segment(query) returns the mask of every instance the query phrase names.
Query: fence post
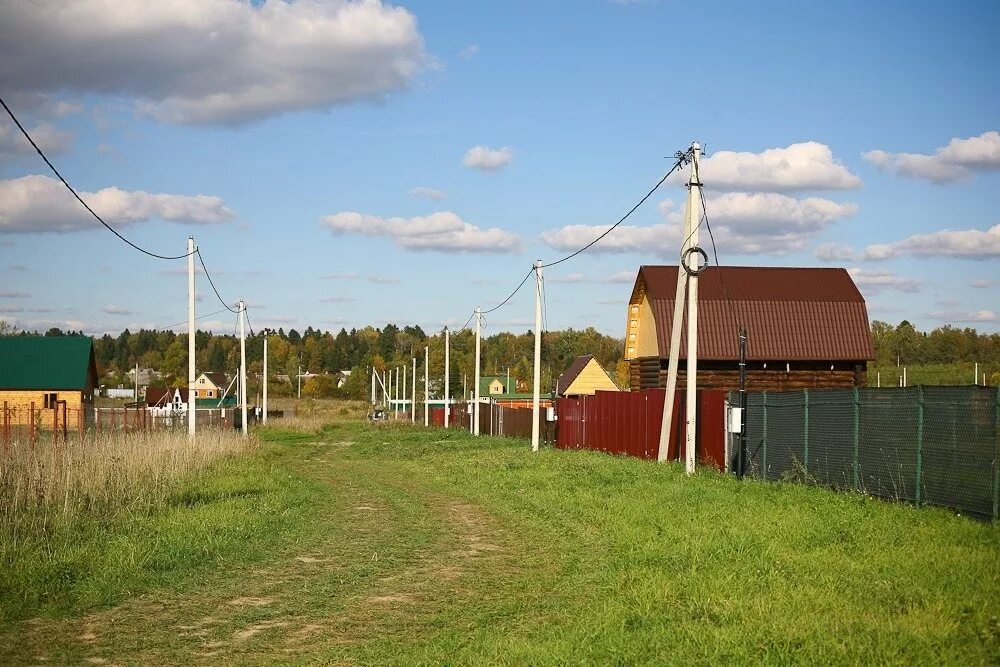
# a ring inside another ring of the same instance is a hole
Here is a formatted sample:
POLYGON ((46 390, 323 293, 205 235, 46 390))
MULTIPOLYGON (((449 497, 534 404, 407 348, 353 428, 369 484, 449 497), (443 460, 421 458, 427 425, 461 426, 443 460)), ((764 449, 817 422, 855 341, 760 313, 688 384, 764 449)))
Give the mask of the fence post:
POLYGON ((803 453, 804 471, 807 478, 808 476, 809 448, 809 389, 803 389, 804 403, 804 448, 803 453))
POLYGON ((859 423, 860 401, 860 390, 856 385, 853 389, 853 449, 852 468, 853 486, 857 491, 859 488, 859 423))
POLYGON ((763 479, 767 479, 768 470, 767 465, 767 432, 768 422, 767 418, 768 414, 767 407, 767 391, 765 390, 762 395, 762 442, 761 446, 762 452, 762 472, 763 479))
POLYGON ((4 453, 8 452, 9 442, 9 426, 8 401, 3 401, 3 431, 4 453))
POLYGON ((922 457, 924 410, 923 385, 917 385, 918 403, 918 415, 917 430, 916 453, 916 461, 915 480, 916 484, 915 493, 915 502, 919 506, 921 502, 922 462, 922 457))

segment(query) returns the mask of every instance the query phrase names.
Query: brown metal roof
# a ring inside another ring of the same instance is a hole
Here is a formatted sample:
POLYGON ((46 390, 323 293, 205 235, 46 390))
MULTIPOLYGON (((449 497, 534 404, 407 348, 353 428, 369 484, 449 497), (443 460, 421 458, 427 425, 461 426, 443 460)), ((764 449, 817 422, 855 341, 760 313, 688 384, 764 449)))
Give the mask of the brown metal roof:
MULTIPOLYGON (((147 387, 145 395, 145 402, 151 406, 162 406, 171 402, 174 395, 175 389, 171 388, 147 387)), ((187 403, 188 393, 188 388, 179 388, 181 398, 182 402, 187 403)))
MULTIPOLYGON (((744 324, 748 331, 748 359, 764 361, 823 361, 866 360, 874 358, 865 301, 847 271, 836 268, 712 267, 700 275, 699 282, 698 356, 707 360, 730 360, 738 358, 737 322, 744 324), (732 303, 727 302, 726 289, 732 303)), ((637 278, 635 294, 644 281, 654 316, 660 357, 668 357, 678 266, 641 266, 637 278)), ((686 335, 682 333, 680 358, 686 358, 686 335)))

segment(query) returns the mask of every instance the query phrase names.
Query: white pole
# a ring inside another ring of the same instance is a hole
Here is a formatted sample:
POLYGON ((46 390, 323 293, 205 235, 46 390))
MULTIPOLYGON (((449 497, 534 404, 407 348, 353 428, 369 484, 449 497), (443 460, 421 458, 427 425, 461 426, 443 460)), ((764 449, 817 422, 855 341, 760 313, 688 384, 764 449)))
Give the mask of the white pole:
POLYGON ((244 300, 240 300, 239 304, 240 310, 240 384, 241 389, 240 397, 242 424, 242 433, 245 438, 248 434, 247 413, 247 395, 246 372, 246 351, 245 342, 246 308, 244 300))
POLYGON ((974 385, 979 383, 979 379, 978 362, 975 363, 974 378, 974 385))
POLYGON ((444 414, 445 428, 449 428, 450 414, 450 335, 448 327, 445 327, 445 364, 444 387, 444 414))
POLYGON ((382 401, 386 411, 389 409, 388 396, 389 396, 387 383, 388 379, 388 375, 386 370, 384 369, 382 373, 382 389, 383 401, 382 401))
MULTIPOLYGON (((688 276, 681 260, 678 265, 678 269, 668 362, 668 373, 661 426, 657 460, 662 462, 667 460, 670 434, 673 424, 673 416, 679 360, 680 338, 684 315, 684 297, 688 282, 688 276)), ((681 257, 690 245, 690 236, 693 224, 691 219, 696 219, 696 205, 689 186, 686 208, 684 231, 684 239, 681 249, 681 257)), ((692 177, 695 169, 692 165, 692 177)))
POLYGON ((480 433, 480 422, 479 418, 480 408, 481 355, 481 321, 482 315, 481 308, 476 308, 475 354, 474 387, 473 426, 473 434, 478 436, 480 433))
POLYGON ((263 345, 262 392, 262 423, 267 425, 268 396, 268 336, 265 330, 263 345))
POLYGON ((189 316, 188 329, 188 428, 189 438, 194 438, 196 430, 195 365, 196 352, 195 347, 195 262, 194 256, 195 248, 193 237, 189 237, 187 245, 188 259, 188 312, 189 316))
POLYGON ((904 388, 908 386, 907 381, 907 371, 906 367, 903 367, 903 380, 902 380, 904 388))
POLYGON ((425 362, 424 385, 424 402, 425 406, 424 417, 424 425, 429 427, 429 346, 425 346, 425 362))
POLYGON ((880 376, 880 371, 877 371, 877 388, 879 388, 881 387, 880 376))
POLYGON ((416 357, 412 357, 412 376, 411 399, 411 423, 415 423, 416 386, 417 384, 416 366, 417 364, 416 357))
POLYGON ((297 394, 298 399, 301 399, 301 380, 302 376, 301 369, 301 365, 299 365, 298 368, 297 381, 298 385, 297 394))
POLYGON ((134 399, 137 404, 139 400, 139 365, 137 362, 135 369, 135 382, 134 399))
POLYGON ((374 407, 376 398, 376 382, 375 377, 376 371, 373 365, 371 372, 371 402, 374 407))
POLYGON ((542 315, 541 298, 542 264, 541 260, 536 260, 535 264, 536 284, 534 339, 533 389, 532 408, 532 451, 536 453, 539 449, 540 380, 541 327, 541 319, 542 315))
POLYGON ((404 417, 406 410, 407 384, 407 368, 404 364, 402 367, 402 374, 403 378, 402 385, 402 399, 403 405, 402 405, 404 417))
MULTIPOLYGON (((685 469, 687 474, 693 474, 695 467, 695 455, 697 420, 697 361, 698 287, 698 274, 688 276, 687 354, 686 383, 686 430, 685 469)), ((698 228, 697 221, 699 217, 697 211, 700 200, 701 187, 699 169, 700 147, 696 142, 693 146, 692 167, 692 176, 689 187, 691 205, 690 218, 689 247, 698 247, 698 228)), ((688 264, 699 261, 693 252, 687 259, 688 264)))

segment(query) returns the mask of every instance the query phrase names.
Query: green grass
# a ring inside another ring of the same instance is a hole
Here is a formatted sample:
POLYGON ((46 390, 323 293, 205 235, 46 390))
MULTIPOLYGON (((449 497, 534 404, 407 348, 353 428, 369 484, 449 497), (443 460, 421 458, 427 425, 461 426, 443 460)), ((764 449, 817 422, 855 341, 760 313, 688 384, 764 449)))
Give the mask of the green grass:
MULTIPOLYGON (((226 663, 679 664, 996 664, 1000 656, 1000 529, 937 509, 920 509, 798 485, 738 481, 706 471, 688 479, 679 468, 585 452, 530 451, 523 441, 481 438, 454 431, 347 424, 306 435, 285 430, 262 430, 266 450, 256 458, 222 465, 196 485, 179 487, 176 504, 148 516, 124 518, 104 531, 107 544, 132 543, 128 549, 85 542, 86 563, 131 550, 161 555, 122 565, 126 558, 111 559, 111 574, 90 571, 98 596, 50 584, 51 600, 26 596, 18 615, 41 613, 41 620, 4 620, 0 635, 0 662, 104 660, 148 664, 226 663)), ((22 587, 38 580, 20 554, 6 568, 25 571, 22 587)), ((52 544, 55 553, 73 552, 69 538, 52 544)))

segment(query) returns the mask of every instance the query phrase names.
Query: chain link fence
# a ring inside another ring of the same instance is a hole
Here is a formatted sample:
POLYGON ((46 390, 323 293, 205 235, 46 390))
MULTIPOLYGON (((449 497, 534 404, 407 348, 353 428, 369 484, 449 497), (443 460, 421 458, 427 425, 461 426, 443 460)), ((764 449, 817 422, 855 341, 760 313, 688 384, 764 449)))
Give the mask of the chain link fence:
MULTIPOLYGON (((746 422, 747 438, 747 474, 769 480, 800 481, 897 500, 948 507, 981 517, 998 519, 1000 500, 1000 389, 991 387, 919 387, 812 390, 792 392, 748 394, 746 422)), ((729 434, 728 451, 732 462, 739 446, 738 434, 729 434)), ((737 393, 730 394, 730 405, 737 405, 737 393)))

